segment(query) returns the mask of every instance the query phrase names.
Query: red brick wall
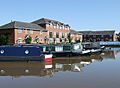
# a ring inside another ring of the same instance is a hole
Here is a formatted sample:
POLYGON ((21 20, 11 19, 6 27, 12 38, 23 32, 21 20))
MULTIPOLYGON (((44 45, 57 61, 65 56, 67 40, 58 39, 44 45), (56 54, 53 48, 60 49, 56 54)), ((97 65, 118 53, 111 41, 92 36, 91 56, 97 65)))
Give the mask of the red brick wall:
POLYGON ((55 32, 59 34, 59 39, 60 37, 60 33, 63 33, 65 37, 66 38, 68 37, 66 36, 65 35, 66 32, 67 34, 70 33, 70 30, 66 28, 63 29, 62 27, 61 30, 59 26, 57 29, 57 25, 54 29, 54 26, 50 25, 48 26, 46 26, 46 28, 48 31, 48 39, 49 37, 49 32, 52 32, 53 38, 56 38, 54 35, 55 32))
POLYGON ((21 42, 25 43, 24 39, 26 35, 30 35, 32 38, 32 43, 37 43, 35 41, 35 37, 38 36, 39 38, 38 44, 39 43, 44 43, 44 36, 48 35, 47 34, 47 32, 42 32, 35 30, 34 29, 32 34, 31 34, 29 29, 27 30, 22 30, 22 33, 18 33, 18 31, 19 30, 15 29, 15 43, 17 43, 18 38, 22 38, 23 41, 21 42), (39 40, 42 39, 42 41, 39 40))
POLYGON ((79 39, 82 43, 82 34, 72 34, 71 38, 72 36, 72 42, 75 42, 77 40, 78 41, 79 39))

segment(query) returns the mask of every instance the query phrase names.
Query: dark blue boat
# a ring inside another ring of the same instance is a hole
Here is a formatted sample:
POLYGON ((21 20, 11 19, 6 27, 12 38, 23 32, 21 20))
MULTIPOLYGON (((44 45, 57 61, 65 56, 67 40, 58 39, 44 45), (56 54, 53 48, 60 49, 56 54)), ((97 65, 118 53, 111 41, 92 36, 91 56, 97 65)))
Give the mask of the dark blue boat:
POLYGON ((43 48, 39 46, 0 46, 0 61, 4 61, 9 60, 7 61, 16 60, 14 61, 18 60, 21 61, 19 60, 23 60, 26 61, 24 60, 28 61, 30 60, 31 61, 42 60, 44 57, 43 52, 43 48))

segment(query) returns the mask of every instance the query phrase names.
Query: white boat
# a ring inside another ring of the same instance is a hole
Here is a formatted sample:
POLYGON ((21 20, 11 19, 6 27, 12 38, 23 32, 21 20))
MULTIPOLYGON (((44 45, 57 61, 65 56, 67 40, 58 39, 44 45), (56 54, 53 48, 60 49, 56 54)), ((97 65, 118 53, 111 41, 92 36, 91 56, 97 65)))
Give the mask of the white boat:
POLYGON ((92 51, 89 50, 83 50, 81 54, 88 54, 92 51))
POLYGON ((90 52, 92 53, 101 52, 103 50, 99 49, 91 49, 90 52))

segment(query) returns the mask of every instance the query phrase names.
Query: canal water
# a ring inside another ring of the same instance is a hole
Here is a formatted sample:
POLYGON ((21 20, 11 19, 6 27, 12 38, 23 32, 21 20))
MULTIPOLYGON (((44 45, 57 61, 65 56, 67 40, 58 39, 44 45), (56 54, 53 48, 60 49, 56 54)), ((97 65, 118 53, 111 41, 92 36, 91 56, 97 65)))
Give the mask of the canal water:
POLYGON ((106 50, 99 54, 95 54, 87 56, 67 57, 63 57, 55 58, 51 61, 31 62, 0 62, 0 88, 120 88, 120 49, 118 48, 111 48, 111 50, 106 50))

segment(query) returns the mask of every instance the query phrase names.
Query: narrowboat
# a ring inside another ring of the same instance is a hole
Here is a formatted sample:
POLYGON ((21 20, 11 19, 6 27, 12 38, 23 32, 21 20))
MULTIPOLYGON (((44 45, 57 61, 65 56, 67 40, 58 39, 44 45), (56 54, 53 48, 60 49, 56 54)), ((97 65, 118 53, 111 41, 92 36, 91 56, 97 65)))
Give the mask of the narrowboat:
POLYGON ((10 61, 18 61, 16 60, 22 61, 26 61, 24 60, 29 61, 30 60, 31 61, 42 60, 44 58, 43 49, 42 47, 38 46, 23 46, 19 45, 21 46, 17 45, 18 46, 14 45, 6 45, 4 46, 0 46, 0 61, 7 61, 5 60, 10 61))
POLYGON ((77 55, 81 53, 83 48, 81 44, 82 43, 75 43, 73 44, 52 44, 46 45, 42 45, 43 49, 43 53, 46 54, 51 54, 49 53, 53 54, 53 57, 66 56, 70 56, 74 55, 72 56, 77 55))
POLYGON ((85 42, 87 43, 83 43, 83 53, 87 54, 85 53, 92 54, 102 52, 102 50, 105 48, 103 46, 101 47, 99 42, 85 42))

